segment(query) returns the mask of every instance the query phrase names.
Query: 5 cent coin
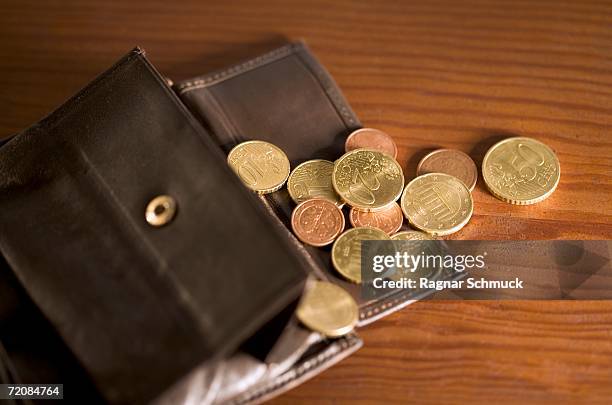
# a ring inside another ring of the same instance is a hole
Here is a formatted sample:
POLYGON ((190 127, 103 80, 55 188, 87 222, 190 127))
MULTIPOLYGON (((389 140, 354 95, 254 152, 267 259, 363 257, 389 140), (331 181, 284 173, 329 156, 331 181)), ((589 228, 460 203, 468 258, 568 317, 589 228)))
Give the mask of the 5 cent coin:
POLYGON ((344 230, 345 224, 344 216, 340 208, 332 202, 325 199, 316 198, 307 200, 299 204, 294 210, 291 217, 291 222, 292 228, 296 236, 304 243, 314 246, 324 246, 333 242, 340 233, 344 230))
POLYGON ((452 149, 439 149, 427 154, 420 162, 417 167, 417 176, 429 173, 443 173, 451 175, 463 181, 471 192, 476 185, 478 174, 477 168, 473 160, 465 153, 461 151, 452 149))
POLYGON ((345 144, 345 151, 347 152, 358 149, 363 149, 361 148, 376 150, 387 154, 395 159, 397 158, 397 147, 391 136, 384 132, 373 128, 362 128, 351 133, 347 138, 345 144))
POLYGON ((396 232, 401 228, 404 218, 400 207, 395 201, 383 210, 372 212, 361 211, 354 208, 351 208, 349 215, 350 222, 355 227, 360 227, 367 226, 377 228, 382 230, 388 234, 392 234, 396 232))

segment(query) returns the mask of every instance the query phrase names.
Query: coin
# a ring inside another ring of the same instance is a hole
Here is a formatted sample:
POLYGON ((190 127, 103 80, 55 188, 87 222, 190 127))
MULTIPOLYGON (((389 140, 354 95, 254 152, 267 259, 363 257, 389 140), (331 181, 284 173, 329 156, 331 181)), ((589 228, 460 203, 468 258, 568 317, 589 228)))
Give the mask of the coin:
POLYGON ((399 163, 389 156, 381 152, 364 149, 358 149, 345 154, 335 162, 332 177, 332 182, 334 189, 341 199, 356 208, 365 211, 377 211, 385 208, 391 203, 397 200, 401 194, 404 181, 403 173, 399 163))
POLYGON ((438 149, 426 155, 419 163, 417 167, 417 176, 429 173, 445 173, 453 176, 464 182, 471 192, 476 185, 478 173, 477 168, 474 162, 468 155, 461 151, 450 149, 438 149))
POLYGON ((347 138, 345 144, 345 151, 347 152, 358 149, 363 149, 361 148, 376 150, 387 154, 395 159, 397 158, 397 147, 391 136, 384 132, 376 129, 368 128, 363 128, 352 132, 347 138))
POLYGON ((492 146, 485 155, 482 166, 483 178, 490 192, 499 199, 512 204, 525 205, 537 203, 547 198, 555 191, 560 179, 560 163, 554 151, 546 145, 534 139, 523 137, 516 137, 503 140, 492 146))
POLYGON ((401 199, 401 208, 409 222, 416 228, 435 235, 446 235, 456 232, 466 225, 473 213, 473 202, 471 194, 465 184, 453 176, 441 173, 430 173, 415 178, 406 186, 401 199))
POLYGON ((369 227, 357 227, 349 230, 340 235, 332 247, 332 263, 335 269, 344 277, 350 281, 358 284, 362 283, 361 270, 361 242, 365 240, 390 240, 389 236, 380 229, 369 227))
POLYGON ((301 300, 296 311, 297 318, 307 327, 324 335, 331 338, 345 335, 353 330, 358 321, 358 317, 359 313, 357 304, 350 294, 340 287, 328 282, 322 281, 314 281, 310 283, 301 300))
POLYGON ((324 246, 332 243, 343 230, 345 226, 345 221, 344 216, 340 208, 328 200, 316 198, 307 200, 299 204, 294 210, 291 217, 291 223, 294 233, 302 242, 314 246, 324 246))
MULTIPOLYGON (((399 252, 402 255, 407 254, 411 256, 434 257, 440 256, 443 257, 444 253, 438 244, 440 242, 434 242, 435 238, 423 232, 415 231, 400 232, 399 237, 392 236, 392 242, 394 245, 395 252, 399 252), (405 233, 412 233, 420 235, 400 235, 405 233)), ((440 271, 442 263, 438 263, 434 260, 431 262, 424 260, 409 267, 395 267, 389 275, 385 274, 389 279, 397 281, 403 278, 413 279, 417 280, 422 277, 429 278, 440 271)))
POLYGON ((361 211, 354 208, 351 208, 349 215, 350 222, 355 227, 359 227, 368 226, 380 229, 389 234, 396 232, 401 228, 403 221, 403 215, 401 209, 397 203, 393 202, 383 210, 374 212, 361 211))
POLYGON ((431 235, 424 232, 418 231, 402 231, 391 236, 391 240, 434 240, 435 238, 431 235))
POLYGON ((230 151, 227 159, 229 165, 247 187, 255 191, 260 194, 265 194, 273 192, 281 188, 289 176, 290 166, 289 160, 283 151, 274 145, 263 141, 249 141, 238 144, 230 151))
POLYGON ((318 159, 304 162, 294 168, 289 177, 287 183, 287 187, 289 194, 295 203, 298 204, 310 198, 323 198, 331 201, 340 206, 344 204, 334 190, 332 184, 332 175, 334 163, 327 160, 318 159))

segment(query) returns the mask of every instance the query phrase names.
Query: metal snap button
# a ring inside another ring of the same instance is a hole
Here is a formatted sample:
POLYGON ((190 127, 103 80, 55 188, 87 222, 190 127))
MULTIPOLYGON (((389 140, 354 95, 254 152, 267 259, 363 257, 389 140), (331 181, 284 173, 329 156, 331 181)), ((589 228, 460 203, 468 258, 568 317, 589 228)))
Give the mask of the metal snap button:
POLYGON ((146 208, 146 221, 152 226, 159 227, 168 224, 175 216, 177 207, 175 199, 168 195, 160 195, 150 201, 146 208))

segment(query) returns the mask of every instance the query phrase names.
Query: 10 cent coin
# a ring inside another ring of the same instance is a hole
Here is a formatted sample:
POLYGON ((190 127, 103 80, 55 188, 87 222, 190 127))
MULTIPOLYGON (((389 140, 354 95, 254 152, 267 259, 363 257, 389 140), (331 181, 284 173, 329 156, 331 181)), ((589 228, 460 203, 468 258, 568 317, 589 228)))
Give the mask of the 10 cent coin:
POLYGON ((237 145, 229 152, 227 160, 229 165, 247 187, 255 191, 260 194, 265 194, 273 192, 281 188, 288 178, 290 169, 290 163, 285 153, 279 148, 274 145, 264 141, 247 141, 237 145))
POLYGON ((296 311, 297 318, 307 327, 324 335, 332 338, 342 336, 352 331, 358 321, 358 307, 355 301, 350 294, 340 287, 328 282, 322 281, 315 281, 310 283, 300 302, 296 311))
POLYGON ((342 202, 334 190, 332 184, 332 175, 334 163, 330 161, 321 159, 305 161, 293 169, 287 181, 287 188, 290 196, 296 204, 298 204, 310 198, 324 198, 342 206, 342 202))
POLYGON ((360 227, 350 229, 338 237, 332 248, 332 263, 335 269, 344 277, 348 280, 358 284, 362 283, 361 270, 361 242, 365 240, 390 240, 389 236, 380 229, 368 227, 360 227))

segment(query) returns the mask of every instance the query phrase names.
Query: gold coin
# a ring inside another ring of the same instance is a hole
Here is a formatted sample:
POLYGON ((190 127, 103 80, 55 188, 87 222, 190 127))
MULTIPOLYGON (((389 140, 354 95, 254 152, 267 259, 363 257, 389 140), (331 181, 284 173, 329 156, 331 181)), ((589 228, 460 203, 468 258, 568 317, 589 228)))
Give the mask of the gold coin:
POLYGON ((464 183, 455 177, 441 173, 430 173, 415 178, 406 186, 401 199, 401 208, 409 222, 416 228, 434 235, 446 235, 456 232, 467 224, 473 213, 473 200, 470 192, 464 183))
POLYGON ((350 294, 340 287, 331 283, 323 281, 314 281, 308 285, 296 311, 297 318, 307 327, 328 337, 339 337, 345 335, 353 330, 358 321, 358 307, 355 301, 350 294))
POLYGON ((341 200, 333 188, 332 183, 332 175, 334 163, 327 160, 318 159, 304 162, 294 168, 289 177, 287 183, 287 188, 290 196, 296 204, 298 204, 309 199, 316 198, 322 198, 330 201, 339 206, 343 205, 341 200))
POLYGON ((560 179, 560 163, 554 151, 546 145, 533 139, 524 137, 516 137, 503 140, 492 146, 485 155, 482 166, 483 178, 490 192, 499 199, 512 204, 527 205, 539 202, 550 196, 556 188, 560 179))
POLYGON ((381 152, 367 149, 358 149, 346 153, 335 162, 332 177, 332 183, 335 190, 341 199, 353 207, 363 211, 377 211, 385 208, 390 204, 398 199, 402 191, 404 180, 402 169, 398 162, 391 157, 381 152))
POLYGON ((249 141, 238 144, 230 151, 227 159, 229 165, 247 187, 255 191, 260 194, 265 194, 273 192, 281 188, 289 176, 290 164, 286 154, 279 148, 272 144, 262 141, 249 141))
POLYGON ((391 236, 391 240, 436 240, 433 236, 427 233, 419 231, 403 231, 395 234, 391 236))
MULTIPOLYGON (((398 252, 402 255, 405 253, 412 256, 443 256, 443 253, 437 244, 438 242, 433 242, 434 238, 426 233, 415 231, 406 231, 406 233, 415 233, 422 234, 415 237, 419 239, 412 239, 400 237, 396 238, 392 237, 396 252, 398 252)), ((411 268, 401 267, 396 267, 394 272, 386 277, 397 282, 403 278, 413 279, 417 280, 422 277, 430 278, 434 274, 440 271, 439 263, 430 263, 423 261, 411 268)))
POLYGON ((335 269, 344 277, 350 281, 360 284, 362 282, 361 271, 361 242, 365 240, 390 240, 389 236, 383 231, 379 229, 370 227, 353 228, 345 232, 338 237, 332 247, 332 263, 335 269))

